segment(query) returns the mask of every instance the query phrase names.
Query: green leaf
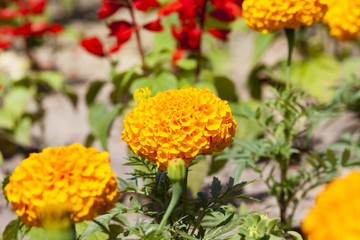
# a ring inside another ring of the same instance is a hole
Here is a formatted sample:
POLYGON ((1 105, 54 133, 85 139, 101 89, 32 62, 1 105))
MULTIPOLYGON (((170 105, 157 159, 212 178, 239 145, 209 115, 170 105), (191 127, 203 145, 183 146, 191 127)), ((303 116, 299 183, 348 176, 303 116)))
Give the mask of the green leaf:
POLYGON ((235 84, 227 77, 223 76, 216 76, 214 79, 214 84, 217 90, 218 94, 218 95, 221 99, 226 100, 230 102, 237 102, 238 100, 238 96, 237 96, 235 84))
POLYGON ((17 234, 19 226, 19 223, 17 219, 9 222, 5 228, 5 229, 2 235, 2 239, 5 240, 16 240, 17 238, 17 234))
POLYGON ((167 90, 172 89, 176 89, 178 88, 178 84, 177 79, 173 74, 166 72, 162 72, 154 79, 152 81, 150 88, 151 92, 153 96, 158 92, 166 91, 167 90))
POLYGON ((139 202, 133 197, 130 198, 130 202, 131 206, 135 209, 133 210, 141 210, 141 206, 139 202))
POLYGON ((103 86, 104 86, 105 82, 103 81, 94 81, 96 82, 92 82, 88 89, 88 90, 86 94, 86 102, 89 107, 94 101, 97 95, 103 86))
POLYGON ((26 117, 21 119, 20 119, 14 131, 14 139, 19 143, 22 145, 27 146, 30 144, 31 132, 30 134, 31 124, 32 123, 30 117, 26 117))
POLYGON ((79 235, 78 240, 84 240, 82 239, 91 240, 107 240, 108 238, 108 234, 101 232, 101 227, 97 224, 94 222, 85 221, 74 225, 76 226, 76 230, 79 235))
POLYGON ((346 166, 346 163, 347 165, 349 158, 350 160, 350 151, 349 149, 345 149, 343 153, 342 154, 342 166, 346 166))
POLYGON ((213 177, 212 185, 211 188, 211 192, 210 192, 212 196, 216 199, 217 199, 220 194, 221 188, 222 188, 220 180, 216 177, 213 177))
POLYGON ((26 105, 31 97, 34 95, 34 89, 32 88, 18 87, 13 87, 10 92, 6 95, 3 104, 3 108, 1 109, 0 116, 0 126, 10 129, 14 127, 18 119, 24 114, 26 105))
POLYGON ((196 195, 200 190, 205 178, 206 178, 207 174, 209 171, 209 164, 207 164, 207 162, 203 160, 201 160, 196 164, 192 166, 190 166, 188 176, 188 182, 192 183, 188 185, 188 187, 191 191, 193 195, 196 195))
POLYGON ((314 152, 310 151, 311 156, 317 160, 324 169, 326 169, 326 165, 323 159, 314 152))
POLYGON ((209 88, 210 91, 214 92, 217 97, 218 95, 218 93, 216 88, 214 84, 210 82, 206 81, 203 81, 196 83, 194 87, 197 88, 209 88))
POLYGON ((40 72, 38 76, 39 80, 46 83, 53 89, 57 91, 59 91, 63 88, 64 84, 64 77, 60 72, 56 71, 46 71, 44 72, 40 72))
POLYGON ((185 70, 190 71, 195 69, 197 65, 197 63, 195 59, 183 59, 178 61, 177 60, 176 65, 177 65, 181 68, 185 70))
POLYGON ((214 228, 218 228, 223 226, 229 223, 233 218, 235 214, 236 213, 232 213, 231 215, 224 220, 214 227, 214 228))
POLYGON ((336 165, 336 163, 337 161, 333 151, 330 149, 328 149, 327 152, 327 157, 333 167, 337 166, 336 165))
POLYGON ((288 231, 287 233, 294 237, 295 239, 296 240, 303 240, 302 236, 298 233, 294 231, 288 231))
POLYGON ((42 228, 35 227, 31 227, 31 228, 27 234, 26 235, 32 240, 47 240, 48 238, 48 237, 44 229, 42 228))
POLYGON ((266 228, 266 233, 270 233, 274 228, 278 222, 280 220, 278 219, 273 219, 269 220, 269 221, 266 228))
POLYGON ((107 142, 109 134, 109 131, 112 124, 118 114, 120 110, 123 106, 122 104, 118 104, 114 106, 112 110, 109 112, 106 111, 106 104, 98 103, 100 104, 95 104, 89 107, 89 121, 91 129, 92 134, 99 139, 104 149, 107 150, 107 142))
POLYGON ((255 38, 254 49, 252 57, 252 64, 255 64, 263 54, 269 47, 273 42, 276 36, 276 34, 269 34, 255 33, 255 38))
POLYGON ((333 56, 327 55, 321 55, 314 58, 305 60, 299 63, 294 63, 292 69, 291 77, 291 81, 301 87, 308 92, 313 96, 324 102, 330 100, 334 94, 333 86, 337 85, 340 69, 339 63, 333 56))
POLYGON ((238 161, 233 173, 234 176, 233 176, 236 182, 238 182, 246 166, 246 162, 245 160, 243 161, 238 161))
MULTIPOLYGON (((5 197, 6 201, 8 201, 7 197, 4 190, 5 190, 6 185, 9 183, 11 174, 8 175, 4 178, 2 182, 2 186, 3 196, 5 197)), ((2 155, 0 152, 1 156, 2 158, 2 155)))
POLYGON ((189 235, 186 233, 182 231, 177 231, 177 232, 183 239, 192 240, 198 240, 198 239, 194 237, 189 235))

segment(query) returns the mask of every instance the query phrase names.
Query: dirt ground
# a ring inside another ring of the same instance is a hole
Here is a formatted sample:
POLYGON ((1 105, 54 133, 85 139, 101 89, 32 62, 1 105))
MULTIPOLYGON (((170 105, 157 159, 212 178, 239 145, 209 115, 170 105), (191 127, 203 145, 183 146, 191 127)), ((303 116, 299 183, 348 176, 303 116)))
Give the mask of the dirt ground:
MULTIPOLYGON (((45 102, 46 115, 45 119, 44 146, 52 147, 71 144, 75 142, 84 143, 86 137, 90 130, 87 119, 87 109, 84 98, 87 87, 91 81, 99 79, 108 79, 109 65, 106 60, 90 55, 81 48, 76 41, 69 39, 62 39, 62 50, 54 54, 46 47, 39 49, 35 56, 40 65, 54 64, 63 74, 71 79, 69 83, 79 96, 79 104, 75 110, 67 98, 60 94, 55 94, 48 97, 45 102)), ((246 79, 250 70, 250 60, 253 49, 254 36, 250 33, 233 33, 230 38, 229 45, 229 61, 231 68, 229 75, 236 83, 237 90, 243 98, 247 98, 246 79)), ((75 29, 88 35, 95 34, 105 36, 107 31, 102 22, 96 20, 95 10, 98 1, 85 1, 79 1, 79 13, 83 18, 75 14, 70 20, 61 18, 61 15, 57 16, 75 29)), ((109 143, 109 150, 112 161, 112 168, 117 175, 126 178, 125 173, 132 169, 122 165, 126 162, 127 150, 125 143, 121 139, 121 119, 117 119, 112 128, 109 143)), ((315 133, 316 138, 321 139, 316 147, 320 148, 337 139, 340 133, 357 122, 350 113, 330 122, 323 123, 315 133)), ((134 41, 130 41, 116 56, 120 61, 120 68, 125 69, 140 61, 134 41)), ((268 63, 275 62, 281 59, 285 59, 287 54, 285 39, 279 39, 265 54, 262 60, 268 63)), ((295 216, 295 220, 298 225, 313 203, 315 197, 322 187, 313 190, 300 206, 295 216)), ((16 217, 4 200, 0 195, 0 232, 2 232, 8 222, 16 217)), ((274 199, 266 196, 261 204, 250 204, 249 209, 262 210, 276 217, 277 211, 274 199)), ((0 172, 0 179, 4 178, 6 173, 12 172, 24 157, 19 154, 5 160, 4 164, 5 172, 0 172)), ((266 185, 260 181, 247 186, 246 192, 254 196, 266 195, 266 185)), ((229 165, 216 175, 224 182, 232 175, 232 169, 229 165)), ((250 170, 246 170, 240 180, 254 180, 257 176, 250 170)), ((145 49, 151 50, 151 37, 143 33, 146 38, 145 49)), ((204 185, 208 184, 213 176, 209 176, 205 181, 204 185)), ((102 94, 103 97, 109 89, 105 89, 102 94)), ((95 147, 101 148, 100 144, 96 142, 95 147)))

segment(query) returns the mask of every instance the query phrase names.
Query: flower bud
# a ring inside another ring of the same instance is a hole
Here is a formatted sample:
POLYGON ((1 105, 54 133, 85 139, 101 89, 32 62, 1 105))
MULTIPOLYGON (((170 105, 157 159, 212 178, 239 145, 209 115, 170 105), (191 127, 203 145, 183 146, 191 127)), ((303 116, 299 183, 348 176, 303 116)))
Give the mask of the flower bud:
POLYGON ((174 182, 177 181, 183 181, 181 180, 185 179, 186 171, 186 165, 184 160, 180 158, 176 158, 178 159, 174 159, 169 162, 167 170, 170 180, 174 182))
POLYGON ((137 103, 138 102, 143 99, 147 99, 151 97, 151 92, 147 86, 146 88, 136 89, 134 93, 134 99, 137 103))

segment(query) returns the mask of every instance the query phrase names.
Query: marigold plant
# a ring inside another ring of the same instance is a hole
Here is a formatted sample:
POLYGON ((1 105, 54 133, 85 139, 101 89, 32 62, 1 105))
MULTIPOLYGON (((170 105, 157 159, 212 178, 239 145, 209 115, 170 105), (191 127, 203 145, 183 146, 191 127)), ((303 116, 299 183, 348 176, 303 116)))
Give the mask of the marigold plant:
POLYGON ((323 0, 251 0, 245 0, 243 4, 243 16, 248 26, 256 31, 260 31, 263 33, 271 33, 286 28, 299 28, 303 24, 307 26, 310 26, 322 20, 327 10, 326 2, 323 0))
POLYGON ((310 211, 302 224, 302 230, 307 235, 309 240, 329 240, 352 239, 359 239, 360 227, 359 223, 360 209, 360 204, 359 206, 360 198, 359 192, 360 184, 360 172, 353 172, 344 178, 334 180, 327 185, 325 189, 317 198, 315 206, 310 211))
POLYGON ((46 216, 48 207, 58 206, 60 209, 64 205, 70 214, 71 219, 75 222, 80 222, 84 220, 90 220, 99 215, 111 209, 120 197, 117 187, 117 182, 115 176, 110 167, 110 161, 108 152, 100 152, 94 148, 86 148, 78 144, 74 144, 65 147, 47 148, 40 153, 33 153, 18 166, 10 177, 10 182, 5 188, 5 193, 13 208, 24 223, 28 226, 42 226, 42 216, 46 216))
POLYGON ((324 18, 324 22, 329 26, 330 30, 330 34, 334 37, 339 40, 344 40, 348 41, 356 39, 355 38, 360 36, 360 10, 359 12, 360 6, 360 0, 348 0, 342 1, 328 0, 328 10, 324 18))
POLYGON ((177 158, 185 159, 187 167, 197 155, 205 155, 220 151, 230 145, 236 129, 236 122, 233 117, 229 106, 227 102, 215 96, 215 94, 208 89, 201 89, 189 88, 187 89, 177 90, 173 89, 160 93, 148 99, 140 100, 135 108, 127 114, 123 124, 124 129, 122 133, 122 138, 133 152, 139 156, 144 157, 157 164, 159 168, 165 170, 170 160, 177 158))

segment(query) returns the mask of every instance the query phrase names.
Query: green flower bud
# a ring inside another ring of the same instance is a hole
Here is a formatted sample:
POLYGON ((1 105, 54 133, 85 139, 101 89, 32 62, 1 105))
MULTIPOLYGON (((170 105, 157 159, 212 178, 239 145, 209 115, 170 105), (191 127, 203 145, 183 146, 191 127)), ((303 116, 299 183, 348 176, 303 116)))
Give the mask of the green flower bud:
POLYGON ((151 97, 151 92, 147 86, 146 88, 136 89, 134 93, 134 99, 137 103, 138 102, 143 99, 147 99, 151 97))
POLYGON ((167 169, 168 175, 171 181, 175 182, 177 181, 181 181, 185 179, 186 171, 186 165, 184 160, 180 158, 179 158, 171 160, 168 164, 168 168, 167 169))

